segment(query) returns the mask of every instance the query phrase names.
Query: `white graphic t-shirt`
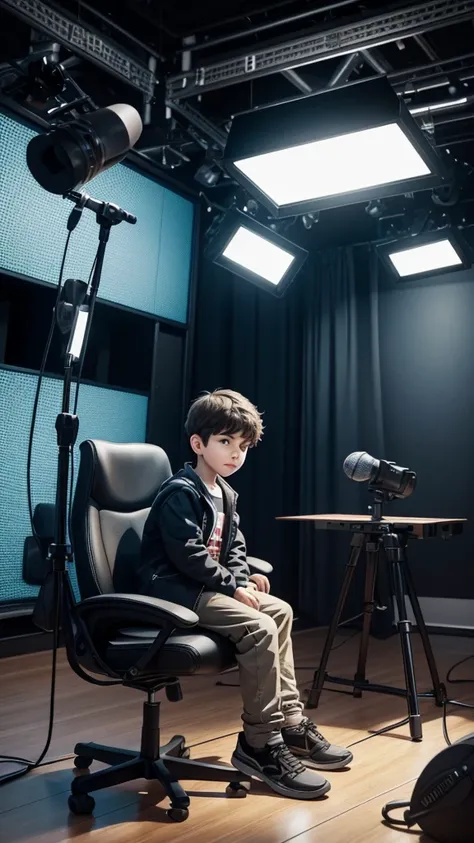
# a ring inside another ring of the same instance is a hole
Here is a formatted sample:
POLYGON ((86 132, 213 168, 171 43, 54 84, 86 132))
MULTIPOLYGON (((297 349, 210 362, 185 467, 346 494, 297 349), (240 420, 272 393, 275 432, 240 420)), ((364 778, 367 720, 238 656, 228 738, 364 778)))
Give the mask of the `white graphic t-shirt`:
POLYGON ((207 545, 207 549, 210 555, 215 561, 219 561, 222 544, 222 539, 224 523, 224 515, 223 496, 221 487, 216 484, 214 487, 207 486, 208 490, 212 496, 214 504, 217 510, 217 519, 215 527, 211 534, 207 545))

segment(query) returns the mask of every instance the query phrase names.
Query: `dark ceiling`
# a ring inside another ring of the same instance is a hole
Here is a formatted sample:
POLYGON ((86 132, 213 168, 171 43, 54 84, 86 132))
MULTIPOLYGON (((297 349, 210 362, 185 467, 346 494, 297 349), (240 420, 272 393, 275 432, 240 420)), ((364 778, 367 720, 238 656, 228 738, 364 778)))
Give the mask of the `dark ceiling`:
MULTIPOLYGON (((117 48, 158 80, 151 97, 119 75, 62 42, 58 55, 69 75, 98 106, 126 100, 139 109, 147 124, 139 144, 142 154, 195 191, 203 190, 210 204, 223 207, 246 199, 218 167, 226 132, 235 113, 384 74, 411 109, 446 102, 442 111, 420 114, 416 118, 443 156, 447 152, 459 160, 457 188, 439 196, 436 206, 426 195, 390 199, 379 214, 369 215, 360 206, 322 213, 317 231, 337 232, 336 240, 373 239, 389 225, 403 227, 408 211, 416 217, 427 207, 434 212, 467 218, 472 197, 471 169, 474 165, 474 0, 428 0, 424 3, 344 0, 317 3, 306 0, 277 0, 272 4, 262 2, 155 0, 87 0, 63 0, 55 6, 83 27, 116 44, 117 48), (196 181, 195 174, 202 165, 210 166, 217 185, 196 181)), ((0 0, 0 88, 5 102, 16 101, 43 118, 55 100, 43 101, 28 86, 28 54, 32 48, 51 50, 51 33, 39 32, 15 10, 20 0, 0 0)), ((287 221, 304 238, 315 237, 316 227, 309 234, 299 222, 287 221)), ((61 94, 66 99, 73 96, 73 88, 61 94)))

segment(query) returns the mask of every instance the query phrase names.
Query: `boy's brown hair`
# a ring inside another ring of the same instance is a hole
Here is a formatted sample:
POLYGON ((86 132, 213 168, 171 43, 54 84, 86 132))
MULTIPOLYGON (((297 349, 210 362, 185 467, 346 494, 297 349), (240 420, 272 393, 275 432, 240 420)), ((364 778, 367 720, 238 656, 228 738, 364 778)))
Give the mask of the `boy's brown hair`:
POLYGON ((200 436, 205 446, 207 446, 210 436, 220 434, 241 435, 250 447, 254 447, 262 438, 263 430, 261 415, 255 406, 241 394, 235 391, 227 389, 219 389, 212 392, 203 394, 192 403, 185 424, 186 434, 190 437, 195 434, 200 436))

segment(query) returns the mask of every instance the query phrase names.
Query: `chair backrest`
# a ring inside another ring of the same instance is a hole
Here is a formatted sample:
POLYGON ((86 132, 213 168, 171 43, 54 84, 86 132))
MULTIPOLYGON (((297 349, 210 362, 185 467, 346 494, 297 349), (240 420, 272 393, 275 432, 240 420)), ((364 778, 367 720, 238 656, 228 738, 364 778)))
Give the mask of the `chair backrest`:
POLYGON ((77 577, 82 599, 102 593, 121 592, 133 592, 136 567, 138 562, 143 528, 152 503, 162 484, 172 473, 168 457, 160 446, 141 443, 114 443, 101 440, 85 440, 80 447, 80 464, 72 511, 71 534, 77 577))

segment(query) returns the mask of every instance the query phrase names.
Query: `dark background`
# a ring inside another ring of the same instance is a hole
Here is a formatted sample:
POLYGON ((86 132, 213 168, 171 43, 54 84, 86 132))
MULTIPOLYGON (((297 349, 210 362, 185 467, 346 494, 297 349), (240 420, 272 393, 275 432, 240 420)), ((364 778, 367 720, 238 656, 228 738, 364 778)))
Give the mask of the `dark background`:
MULTIPOLYGON (((363 450, 416 470, 419 482, 412 498, 388 505, 393 514, 468 518, 465 534, 447 543, 437 540, 410 543, 410 556, 418 594, 424 597, 474 598, 471 476, 474 463, 474 338, 472 328, 474 305, 473 271, 467 271, 415 282, 394 282, 370 245, 315 250, 283 299, 278 299, 203 259, 199 262, 194 335, 187 362, 182 334, 174 327, 110 304, 98 303, 83 377, 91 382, 151 393, 148 439, 166 447, 175 470, 190 456, 182 430, 182 398, 220 387, 229 387, 245 393, 264 413, 265 435, 233 482, 240 495, 239 510, 250 553, 269 559, 275 566, 273 589, 294 604, 302 615, 317 623, 329 622, 348 553, 349 535, 316 534, 311 525, 275 521, 276 516, 322 512, 364 512, 370 501, 366 485, 349 482, 342 470, 343 459, 353 450, 363 450)), ((38 370, 54 297, 53 288, 5 275, 0 277, 2 363, 38 370)), ((47 372, 61 373, 60 340, 53 346, 47 372)), ((357 587, 348 610, 358 610, 357 587)))
MULTIPOLYGON (((474 455, 474 404, 473 271, 467 271, 415 282, 395 282, 380 263, 373 248, 364 246, 314 253, 282 301, 213 266, 203 262, 199 278, 192 394, 225 385, 244 392, 264 412, 265 436, 233 482, 241 496, 239 507, 250 552, 270 559, 275 564, 274 589, 319 624, 329 621, 349 548, 349 535, 317 535, 311 526, 275 521, 275 516, 322 512, 365 512, 370 500, 366 484, 354 484, 343 474, 342 463, 348 452, 361 449, 417 471, 418 485, 411 499, 388 504, 387 513, 433 517, 472 517, 474 506, 470 492, 474 455)), ((440 539, 410 542, 409 551, 418 594, 427 597, 474 598, 472 532, 469 522, 464 535, 445 543, 440 539)))
MULTIPOLYGON (((474 342, 471 328, 474 291, 472 270, 415 282, 396 283, 377 258, 374 241, 420 232, 448 224, 472 231, 474 222, 474 54, 472 50, 472 22, 465 15, 427 27, 416 36, 404 33, 376 48, 364 46, 363 22, 398 8, 403 19, 410 4, 402 0, 387 5, 374 0, 323 5, 325 12, 309 11, 307 0, 281 0, 275 3, 172 0, 156 4, 141 0, 91 0, 86 4, 60 0, 59 7, 145 65, 151 51, 158 55, 157 84, 150 120, 138 145, 140 162, 168 184, 178 182, 202 202, 202 236, 223 207, 243 207, 249 197, 223 173, 217 133, 225 136, 233 114, 304 93, 326 91, 334 84, 352 84, 376 75, 386 76, 408 108, 444 103, 444 110, 416 118, 441 156, 450 154, 456 176, 447 192, 424 191, 390 198, 374 210, 360 204, 325 211, 309 230, 299 217, 287 221, 286 237, 309 251, 308 261, 281 301, 207 262, 198 248, 194 310, 187 326, 178 326, 104 302, 97 305, 83 377, 90 382, 150 393, 147 439, 165 446, 176 470, 189 455, 181 428, 188 399, 221 386, 241 390, 264 412, 265 436, 235 479, 243 527, 251 553, 268 558, 275 565, 273 588, 316 624, 329 621, 347 557, 349 535, 316 533, 311 526, 275 521, 277 515, 346 511, 365 512, 370 501, 365 484, 350 483, 341 467, 348 452, 363 449, 416 470, 419 486, 409 500, 389 505, 393 514, 468 518, 465 534, 446 544, 439 540, 409 544, 417 590, 422 597, 473 598, 471 473, 474 464, 473 423, 474 342), (297 78, 281 71, 204 92, 185 101, 186 114, 175 107, 172 120, 167 119, 164 104, 166 80, 182 71, 183 38, 194 35, 197 49, 190 58, 193 72, 225 57, 248 55, 272 42, 277 46, 302 33, 330 31, 353 22, 361 25, 360 43, 349 70, 340 72, 348 56, 337 56, 298 67, 297 78), (215 188, 197 177, 202 164, 219 170, 215 188), (234 34, 239 38, 209 46, 209 41, 234 34), (274 27, 285 15, 298 17, 274 27), (466 105, 454 105, 462 94, 466 105)), ((0 275, 0 363, 38 370, 55 291, 29 280, 0 275)), ((28 81, 28 55, 42 40, 29 24, 2 7, 0 11, 1 99, 44 121, 50 105, 28 81)), ((85 58, 74 56, 62 45, 59 58, 68 60, 70 77, 100 105, 127 101, 143 111, 143 93, 85 58)), ((46 372, 61 373, 60 342, 54 343, 46 372)))

